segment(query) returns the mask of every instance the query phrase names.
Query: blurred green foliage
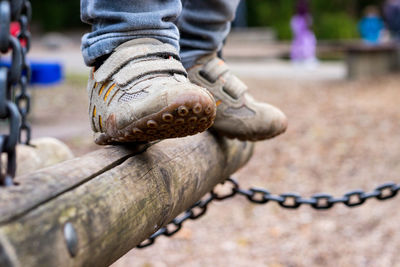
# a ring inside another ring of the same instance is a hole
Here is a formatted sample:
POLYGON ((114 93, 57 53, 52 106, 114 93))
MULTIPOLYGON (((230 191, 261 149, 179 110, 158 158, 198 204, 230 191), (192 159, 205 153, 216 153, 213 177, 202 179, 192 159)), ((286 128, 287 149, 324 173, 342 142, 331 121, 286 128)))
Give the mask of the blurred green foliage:
MULTIPOLYGON (((310 5, 314 23, 313 27, 316 34, 319 39, 349 39, 358 37, 357 24, 362 15, 362 10, 368 5, 376 5, 380 7, 384 1, 382 0, 310 0, 310 5)), ((249 26, 266 26, 274 28, 277 32, 279 39, 290 39, 292 35, 290 27, 290 20, 295 10, 296 0, 247 0, 248 18, 248 22, 249 26)))
MULTIPOLYGON (((369 4, 381 5, 384 0, 310 0, 312 13, 314 21, 314 31, 319 39, 346 39, 358 37, 357 24, 361 16, 363 8, 369 4)), ((279 39, 290 39, 292 35, 289 23, 295 9, 296 0, 247 0, 248 22, 249 26, 266 26, 273 27, 277 32, 279 39)), ((78 0, 69 1, 65 0, 31 0, 33 7, 33 21, 40 26, 43 31, 59 31, 67 29, 83 27, 84 25, 80 20, 80 5, 78 0)))
POLYGON ((358 37, 358 29, 357 20, 350 16, 344 12, 334 12, 332 13, 321 14, 315 22, 314 30, 316 35, 320 39, 349 39, 353 38, 358 37))
POLYGON ((33 22, 39 26, 41 30, 46 31, 60 31, 66 29, 77 28, 85 26, 80 20, 80 0, 31 0, 32 5, 33 9, 33 22))

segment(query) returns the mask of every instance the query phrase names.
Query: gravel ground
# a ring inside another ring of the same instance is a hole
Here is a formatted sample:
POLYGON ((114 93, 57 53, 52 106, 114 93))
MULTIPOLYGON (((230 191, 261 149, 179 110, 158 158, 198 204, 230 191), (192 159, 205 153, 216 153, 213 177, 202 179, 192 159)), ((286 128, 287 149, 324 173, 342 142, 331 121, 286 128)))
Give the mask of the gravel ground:
MULTIPOLYGON (((243 187, 258 186, 267 188, 273 193, 298 192, 307 197, 317 192, 328 192, 337 196, 357 187, 368 191, 386 180, 400 182, 400 140, 400 114, 399 110, 400 90, 400 77, 388 77, 360 82, 317 82, 246 80, 257 98, 278 105, 288 116, 291 122, 287 133, 273 140, 257 143, 254 157, 248 165, 235 175, 243 187)), ((114 264, 113 267, 132 266, 154 267, 169 266, 294 266, 400 266, 400 214, 397 214, 400 198, 381 203, 371 199, 364 207, 350 209, 341 205, 329 211, 319 212, 306 207, 294 211, 284 210, 275 204, 255 206, 239 196, 225 202, 212 204, 207 215, 198 221, 186 223, 181 233, 170 239, 161 237, 154 246, 143 250, 133 250, 114 264)))
MULTIPOLYGON (((390 76, 356 82, 336 81, 319 81, 284 79, 244 79, 258 99, 278 105, 289 116, 289 129, 285 134, 272 140, 258 143, 253 157, 249 164, 235 175, 244 188, 255 186, 268 188, 272 193, 297 192, 307 197, 318 192, 325 192, 338 196, 352 189, 369 190, 386 181, 400 182, 400 127, 399 123, 400 77, 390 76)), ((198 221, 185 223, 183 230, 173 238, 161 237, 154 246, 141 250, 133 250, 116 262, 113 267, 133 266, 148 267, 179 266, 268 266, 272 267, 289 266, 400 266, 400 214, 397 214, 400 198, 384 202, 371 200, 361 207, 350 209, 340 205, 329 211, 315 211, 308 207, 302 207, 297 210, 284 210, 274 203, 258 206, 249 203, 241 196, 224 202, 211 204, 208 213, 198 221)), ((91 142, 87 122, 85 93, 82 89, 82 81, 73 80, 55 90, 35 91, 34 119, 36 135, 54 135, 67 142, 78 155, 97 148, 91 142), (81 130, 71 130, 81 126, 81 130), (51 103, 45 101, 51 97, 51 103)))

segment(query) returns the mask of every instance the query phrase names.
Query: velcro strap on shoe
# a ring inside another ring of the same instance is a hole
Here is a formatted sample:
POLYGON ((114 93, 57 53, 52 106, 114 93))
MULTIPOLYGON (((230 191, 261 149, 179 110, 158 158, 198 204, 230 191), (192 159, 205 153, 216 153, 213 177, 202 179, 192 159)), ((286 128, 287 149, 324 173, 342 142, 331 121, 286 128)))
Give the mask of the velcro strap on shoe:
POLYGON ((225 92, 235 99, 239 99, 247 90, 248 89, 246 85, 238 78, 234 75, 229 72, 223 76, 224 82, 223 88, 225 92))
POLYGON ((202 75, 208 80, 213 83, 220 77, 225 73, 229 71, 228 67, 223 60, 216 57, 211 60, 205 64, 202 70, 202 75))
POLYGON ((125 47, 121 49, 117 49, 103 64, 94 74, 94 77, 97 82, 104 82, 117 72, 128 63, 133 60, 149 57, 155 57, 157 56, 166 58, 173 57, 179 59, 179 55, 176 50, 172 45, 166 44, 159 44, 155 45, 151 44, 140 44, 133 46, 129 47, 125 47))
POLYGON ((168 59, 154 58, 153 59, 145 60, 137 62, 133 61, 126 65, 115 74, 113 78, 116 83, 121 87, 122 87, 133 81, 143 77, 147 75, 156 74, 178 74, 187 75, 186 71, 181 62, 173 58, 168 59))

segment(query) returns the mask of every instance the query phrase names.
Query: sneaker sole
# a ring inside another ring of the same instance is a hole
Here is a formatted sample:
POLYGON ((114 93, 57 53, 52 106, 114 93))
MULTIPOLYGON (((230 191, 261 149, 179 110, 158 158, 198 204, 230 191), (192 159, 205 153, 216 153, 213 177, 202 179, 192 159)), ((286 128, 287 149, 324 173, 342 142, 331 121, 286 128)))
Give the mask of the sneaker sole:
POLYGON ((123 143, 144 142, 150 142, 163 139, 183 137, 196 134, 204 131, 211 127, 214 121, 216 114, 216 110, 215 105, 211 99, 207 100, 203 99, 187 97, 168 106, 159 112, 147 116, 141 119, 136 121, 122 129, 116 131, 111 135, 104 133, 96 133, 95 138, 95 142, 100 145, 123 143))
POLYGON ((226 137, 230 139, 237 139, 241 141, 251 141, 253 142, 266 140, 271 139, 282 134, 286 131, 287 127, 287 122, 283 122, 282 125, 275 127, 274 130, 269 131, 271 132, 264 132, 257 134, 256 133, 250 134, 245 134, 235 133, 231 131, 227 131, 224 129, 217 129, 214 127, 211 128, 213 131, 222 136, 226 137))
POLYGON ((251 135, 253 136, 245 135, 233 134, 231 133, 223 132, 219 130, 213 129, 216 133, 229 139, 237 139, 241 141, 249 141, 254 142, 266 140, 271 139, 282 134, 285 131, 278 132, 273 134, 265 135, 251 135))

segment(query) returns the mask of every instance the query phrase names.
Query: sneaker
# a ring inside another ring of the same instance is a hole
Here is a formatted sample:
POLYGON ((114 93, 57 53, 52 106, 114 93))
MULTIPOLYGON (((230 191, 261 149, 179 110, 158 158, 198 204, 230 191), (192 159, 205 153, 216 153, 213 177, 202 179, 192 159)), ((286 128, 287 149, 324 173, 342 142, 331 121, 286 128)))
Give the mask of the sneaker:
POLYGON ((89 80, 87 89, 89 97, 89 111, 92 129, 95 134, 95 142, 100 145, 112 144, 122 142, 149 142, 162 139, 188 136, 204 131, 212 125, 216 114, 215 102, 211 94, 204 89, 191 83, 187 78, 187 73, 179 60, 179 55, 174 47, 154 39, 145 39, 128 41, 119 46, 97 70, 92 70, 89 80))
POLYGON ((240 140, 244 140, 257 141, 272 138, 284 132, 287 127, 287 120, 285 115, 277 108, 268 104, 255 101, 249 93, 246 85, 234 75, 231 72, 223 60, 213 54, 200 58, 195 65, 188 70, 190 81, 200 86, 207 88, 214 97, 216 101, 217 109, 217 113, 213 127, 218 133, 229 138, 236 138, 240 140))

